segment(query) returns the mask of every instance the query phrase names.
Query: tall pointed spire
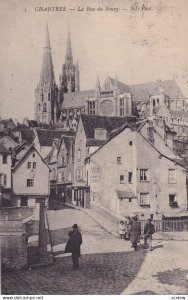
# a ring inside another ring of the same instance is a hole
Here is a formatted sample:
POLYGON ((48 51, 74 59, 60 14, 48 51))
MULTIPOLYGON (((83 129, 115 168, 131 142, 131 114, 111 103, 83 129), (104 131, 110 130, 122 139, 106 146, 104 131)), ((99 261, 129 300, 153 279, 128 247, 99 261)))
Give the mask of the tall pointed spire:
POLYGON ((72 50, 71 46, 70 31, 69 25, 68 27, 67 40, 66 57, 65 55, 66 64, 68 62, 74 63, 73 62, 72 50))
POLYGON ((46 35, 44 49, 43 57, 42 66, 40 77, 40 84, 44 84, 53 83, 55 82, 55 78, 54 73, 53 64, 51 52, 50 43, 49 32, 48 27, 48 23, 46 26, 46 35))
POLYGON ((50 40, 49 35, 48 22, 46 25, 46 37, 45 44, 44 48, 48 48, 51 49, 50 46, 50 40))
POLYGON ((100 84, 99 75, 97 75, 96 83, 95 88, 98 90, 102 89, 101 88, 100 84))

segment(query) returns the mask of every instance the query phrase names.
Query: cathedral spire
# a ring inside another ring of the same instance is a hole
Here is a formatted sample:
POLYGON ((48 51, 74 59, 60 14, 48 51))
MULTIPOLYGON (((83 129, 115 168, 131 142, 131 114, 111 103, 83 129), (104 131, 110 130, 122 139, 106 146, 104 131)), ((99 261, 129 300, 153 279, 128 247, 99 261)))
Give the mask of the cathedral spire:
POLYGON ((100 84, 99 75, 97 75, 96 83, 95 88, 98 90, 102 89, 101 88, 100 84))
POLYGON ((40 84, 42 84, 55 83, 55 79, 53 65, 52 57, 51 53, 50 40, 49 36, 48 23, 46 26, 46 35, 44 49, 43 56, 42 67, 40 77, 40 84))
POLYGON ((68 26, 67 41, 66 55, 65 58, 66 63, 69 62, 73 63, 72 49, 71 46, 70 31, 69 26, 68 26))

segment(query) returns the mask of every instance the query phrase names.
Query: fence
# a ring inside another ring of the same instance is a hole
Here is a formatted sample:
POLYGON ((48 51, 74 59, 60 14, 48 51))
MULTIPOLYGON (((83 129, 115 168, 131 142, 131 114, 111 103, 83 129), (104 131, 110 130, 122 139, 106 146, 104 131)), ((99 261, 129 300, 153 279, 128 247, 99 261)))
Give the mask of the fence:
MULTIPOLYGON (((156 232, 159 231, 169 232, 180 231, 188 231, 188 219, 183 219, 185 220, 153 220, 152 223, 154 224, 156 232)), ((147 222, 146 220, 141 220, 141 228, 143 232, 144 228, 144 227, 147 222)))

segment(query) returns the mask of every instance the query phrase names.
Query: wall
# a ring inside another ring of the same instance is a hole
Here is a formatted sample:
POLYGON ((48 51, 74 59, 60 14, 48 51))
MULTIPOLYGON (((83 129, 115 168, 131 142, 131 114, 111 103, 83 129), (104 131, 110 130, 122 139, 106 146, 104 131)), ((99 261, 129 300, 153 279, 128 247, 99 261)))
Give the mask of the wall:
POLYGON ((39 194, 49 195, 49 170, 48 168, 36 151, 32 148, 29 153, 22 161, 13 171, 12 173, 13 187, 13 192, 16 194, 24 194, 37 195, 35 194, 41 195, 39 194), (32 162, 30 163, 36 162, 36 170, 30 171, 33 169, 28 169, 27 164, 28 162, 32 162), (27 179, 34 179, 34 187, 27 187, 27 179), (35 157, 33 157, 33 154, 35 154, 35 157))
POLYGON ((75 141, 74 167, 74 176, 73 183, 77 185, 85 185, 86 175, 85 167, 86 149, 86 137, 83 125, 81 120, 80 118, 79 124, 77 130, 75 141), (83 179, 81 180, 77 180, 77 171, 78 169, 82 169, 83 177, 83 179), (78 149, 80 149, 80 159, 78 159, 78 149))
POLYGON ((107 209, 117 214, 128 215, 135 213, 139 213, 139 215, 147 218, 153 213, 157 219, 158 214, 161 218, 163 214, 176 216, 180 212, 187 210, 186 179, 186 174, 184 169, 170 160, 162 156, 138 132, 133 132, 128 128, 126 129, 91 156, 90 162, 87 166, 89 177, 89 183, 91 190, 91 201, 97 202, 107 209), (130 199, 118 199, 116 190, 126 190, 127 185, 137 197, 130 199), (177 184, 168 184, 168 169, 176 169, 177 175, 177 184), (140 206, 140 193, 149 193, 150 206, 140 206), (172 208, 169 204, 169 193, 176 193, 177 196, 178 208, 172 208), (140 182, 140 169, 149 169, 149 180, 145 182, 140 182), (133 172, 133 183, 129 185, 127 176, 128 172, 133 172), (119 177, 121 174, 125 176, 125 184, 119 184, 119 177), (97 166, 100 171, 97 175, 99 177, 95 177, 92 168, 96 168, 97 166), (122 157, 122 164, 117 165, 117 156, 122 157), (130 140, 132 140, 132 146, 128 145, 130 140))
POLYGON ((101 169, 101 173, 100 180, 98 184, 98 191, 97 196, 91 185, 91 201, 95 201, 99 203, 103 206, 114 212, 118 212, 119 204, 119 200, 117 196, 116 190, 124 190, 127 185, 134 193, 136 188, 135 181, 135 175, 133 170, 134 162, 133 152, 134 138, 133 134, 131 129, 127 128, 115 138, 108 142, 107 142, 105 146, 100 149, 92 156, 90 161, 90 165, 87 166, 90 179, 91 173, 91 168, 97 166, 101 169), (128 172, 133 172, 133 179, 131 184, 128 184, 128 172), (124 175, 125 183, 120 184, 120 175, 124 175), (122 157, 122 164, 117 164, 117 157, 122 157), (133 145, 129 145, 129 141, 132 141, 133 145))
MULTIPOLYGON (((5 174, 7 179, 7 183, 5 187, 7 188, 11 188, 11 167, 12 161, 10 153, 8 156, 7 154, 7 163, 3 164, 3 156, 4 155, 0 154, 0 173, 5 174)), ((2 181, 2 185, 4 185, 3 183, 2 181)))

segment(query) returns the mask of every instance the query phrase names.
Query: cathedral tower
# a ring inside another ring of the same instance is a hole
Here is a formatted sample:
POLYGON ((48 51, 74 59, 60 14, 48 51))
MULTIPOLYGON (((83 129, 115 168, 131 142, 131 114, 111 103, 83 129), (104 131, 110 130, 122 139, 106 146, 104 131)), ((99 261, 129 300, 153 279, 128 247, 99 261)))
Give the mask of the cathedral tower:
POLYGON ((63 93, 65 93, 78 92, 80 89, 79 72, 79 68, 78 61, 74 66, 73 61, 72 48, 71 46, 70 31, 68 27, 67 41, 67 45, 65 58, 65 62, 62 67, 62 73, 60 76, 60 103, 61 105, 63 98, 62 100, 63 93))
POLYGON ((43 56, 42 65, 39 83, 37 85, 35 92, 35 119, 39 122, 48 124, 53 123, 57 121, 57 115, 58 109, 57 105, 58 91, 57 85, 55 83, 55 79, 51 51, 49 35, 48 26, 47 24, 46 31, 46 37, 43 56))

